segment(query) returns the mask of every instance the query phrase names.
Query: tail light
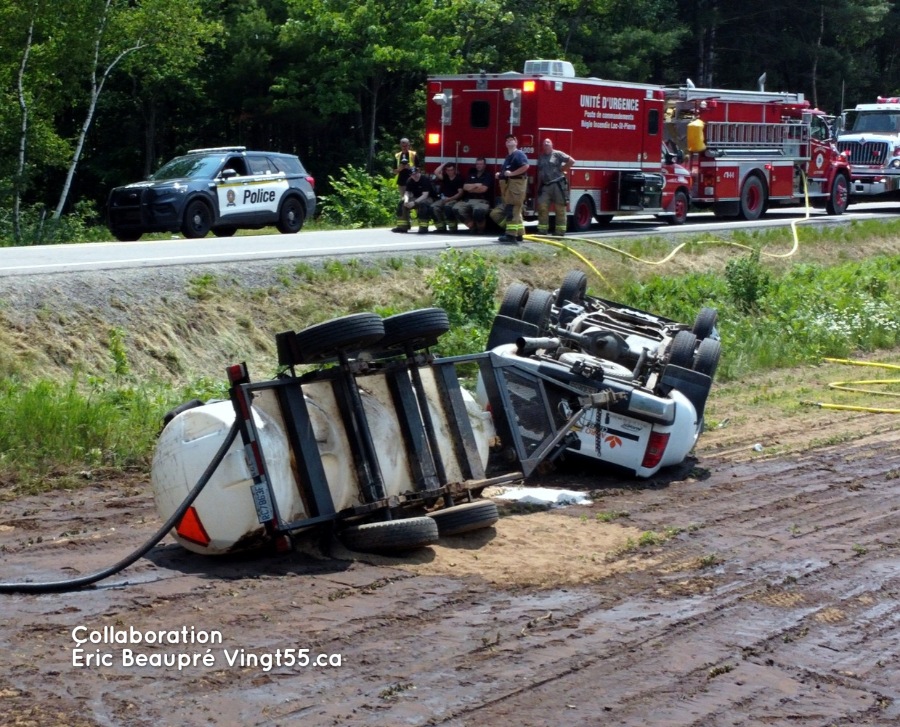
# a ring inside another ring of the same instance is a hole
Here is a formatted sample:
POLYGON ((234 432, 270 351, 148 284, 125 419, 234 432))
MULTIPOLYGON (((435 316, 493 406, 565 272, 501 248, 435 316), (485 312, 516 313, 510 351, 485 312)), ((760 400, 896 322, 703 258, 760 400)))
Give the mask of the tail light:
POLYGON ((658 466, 665 452, 669 438, 669 433, 654 432, 650 435, 649 439, 642 463, 643 468, 651 469, 658 466))
POLYGON ((314 177, 310 176, 306 176, 306 180, 310 185, 313 189, 315 186, 315 181, 314 177))
POLYGON ((200 519, 195 507, 190 506, 176 528, 177 534, 183 539, 205 547, 209 545, 210 539, 200 519))

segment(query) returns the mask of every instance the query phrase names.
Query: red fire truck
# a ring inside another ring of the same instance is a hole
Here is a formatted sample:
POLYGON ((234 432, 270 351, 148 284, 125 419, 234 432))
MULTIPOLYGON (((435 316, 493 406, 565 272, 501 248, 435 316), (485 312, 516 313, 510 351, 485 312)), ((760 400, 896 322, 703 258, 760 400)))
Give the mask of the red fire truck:
POLYGON ((826 115, 817 109, 811 109, 803 94, 697 88, 683 86, 665 90, 667 101, 665 131, 667 147, 679 152, 691 175, 690 200, 698 208, 710 208, 719 216, 738 216, 748 220, 758 219, 770 205, 803 205, 807 194, 812 205, 825 208, 829 214, 841 215, 849 203, 850 167, 846 157, 838 151, 826 115))
POLYGON ((706 97, 661 86, 576 77, 571 63, 557 60, 534 60, 525 62, 524 73, 474 74, 429 77, 426 119, 426 171, 453 160, 465 171, 482 155, 490 166, 498 166, 505 156, 504 136, 515 132, 521 148, 531 159, 526 217, 534 217, 536 159, 543 139, 550 138, 555 148, 569 153, 577 161, 570 173, 569 230, 586 231, 594 220, 606 224, 614 215, 655 214, 677 225, 685 221, 689 205, 708 206, 721 215, 759 216, 770 202, 801 201, 800 169, 810 175, 810 198, 823 199, 839 214, 846 207, 849 172, 838 172, 848 165, 827 140, 813 144, 810 126, 820 116, 808 111, 802 96, 773 94, 757 96, 708 89, 706 97), (688 151, 686 135, 697 136, 697 120, 708 126, 705 150, 688 151), (759 127, 759 144, 751 144, 757 137, 742 138, 736 128, 749 125, 759 127), (723 94, 741 94, 742 99, 724 100, 723 94), (754 202, 755 206, 741 205, 742 195, 754 202), (815 175, 808 167, 811 159, 818 164, 815 175), (789 135, 777 145, 778 133, 789 135), (750 174, 760 182, 747 181, 750 174))

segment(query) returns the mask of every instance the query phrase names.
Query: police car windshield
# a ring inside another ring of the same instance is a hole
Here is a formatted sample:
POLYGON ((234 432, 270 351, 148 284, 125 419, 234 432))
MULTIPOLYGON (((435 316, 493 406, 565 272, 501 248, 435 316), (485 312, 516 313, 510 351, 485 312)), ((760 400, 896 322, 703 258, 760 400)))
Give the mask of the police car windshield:
POLYGON ((189 155, 176 158, 168 162, 149 178, 154 181, 158 181, 189 178, 212 178, 222 161, 222 155, 189 155))

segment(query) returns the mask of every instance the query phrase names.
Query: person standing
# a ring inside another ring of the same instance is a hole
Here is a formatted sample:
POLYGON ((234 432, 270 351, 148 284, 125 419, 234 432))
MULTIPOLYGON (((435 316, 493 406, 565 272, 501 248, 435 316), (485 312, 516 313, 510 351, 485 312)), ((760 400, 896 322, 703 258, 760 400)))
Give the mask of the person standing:
POLYGON ((494 179, 487 167, 485 157, 477 157, 474 167, 470 167, 467 176, 463 185, 464 199, 456 208, 459 218, 470 230, 474 228, 476 234, 484 234, 486 226, 487 218, 490 209, 493 195, 494 179))
POLYGON ((412 168, 417 166, 417 153, 411 149, 409 139, 404 137, 400 141, 400 151, 395 153, 395 166, 394 173, 397 178, 397 185, 401 201, 404 197, 405 187, 412 168))
POLYGON ((537 177, 539 186, 537 202, 538 220, 537 234, 549 234, 549 213, 552 205, 555 216, 555 234, 560 235, 565 234, 568 210, 568 173, 576 161, 569 155, 554 148, 551 139, 544 139, 542 152, 537 161, 538 172, 537 177))
POLYGON ((411 226, 411 217, 414 210, 417 214, 419 234, 427 234, 431 212, 431 205, 435 197, 435 192, 433 184, 427 176, 422 174, 420 168, 414 167, 410 170, 410 174, 405 187, 404 198, 400 206, 400 218, 391 232, 404 233, 408 232, 411 226))
POLYGON ((496 177, 500 182, 503 206, 503 219, 498 220, 492 210, 491 217, 500 225, 505 218, 505 233, 498 238, 499 242, 509 244, 517 244, 522 241, 524 233, 524 225, 522 213, 526 195, 527 185, 527 173, 529 166, 529 161, 526 155, 518 148, 516 135, 510 134, 506 136, 505 143, 508 152, 500 170, 496 173, 496 177))

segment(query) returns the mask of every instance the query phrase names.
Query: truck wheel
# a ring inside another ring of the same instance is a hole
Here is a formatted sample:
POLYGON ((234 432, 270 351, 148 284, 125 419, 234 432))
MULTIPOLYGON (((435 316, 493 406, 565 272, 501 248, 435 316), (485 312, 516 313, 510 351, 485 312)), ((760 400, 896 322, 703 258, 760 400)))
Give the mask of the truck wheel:
POLYGON ((560 307, 569 302, 581 305, 584 303, 587 285, 587 277, 585 273, 579 270, 574 270, 567 273, 556 295, 556 305, 560 307))
POLYGON ((428 515, 436 522, 441 536, 455 535, 493 526, 499 519, 499 512, 496 504, 489 500, 481 500, 473 502, 466 503, 432 512, 428 515))
POLYGON ((674 213, 666 218, 667 222, 671 225, 681 225, 686 222, 689 205, 689 200, 686 193, 683 190, 679 190, 674 193, 672 208, 674 213))
POLYGON ((691 332, 686 330, 682 330, 677 332, 669 348, 669 363, 673 365, 688 368, 692 367, 694 360, 694 355, 697 342, 697 337, 691 332))
POLYGON ((528 285, 520 282, 513 282, 506 290, 498 311, 498 315, 512 318, 521 319, 522 313, 530 293, 530 289, 528 285))
POLYGON ((341 532, 339 536, 349 550, 364 552, 396 553, 432 545, 439 540, 438 524, 431 517, 416 517, 412 518, 362 524, 348 527, 341 532))
POLYGON ((721 345, 719 341, 710 338, 706 338, 700 342, 695 358, 693 367, 696 372, 709 376, 713 380, 717 369, 721 352, 721 345))
POLYGON ((305 216, 305 208, 298 198, 293 196, 286 199, 282 204, 279 216, 279 220, 276 224, 277 229, 284 234, 291 234, 299 232, 303 227, 305 216))
POLYGON ((212 224, 212 213, 207 204, 200 200, 194 200, 189 202, 185 210, 181 231, 185 238, 195 239, 205 237, 210 231, 212 224))
POLYGON ((522 320, 528 323, 534 324, 539 330, 539 335, 546 333, 550 320, 554 298, 553 294, 548 291, 538 289, 531 292, 522 314, 522 320))
POLYGON ((576 204, 572 215, 569 221, 569 230, 575 232, 584 232, 589 230, 593 221, 594 211, 594 204, 592 198, 588 195, 583 195, 576 204))
POLYGON ((445 310, 438 308, 425 308, 398 314, 383 319, 384 336, 378 343, 376 357, 381 357, 402 354, 407 346, 411 347, 413 352, 436 344, 439 337, 450 330, 449 318, 445 310))
POLYGON ((749 175, 745 181, 741 190, 739 214, 744 220, 753 221, 759 219, 762 215, 766 207, 767 197, 765 186, 758 176, 753 175, 749 175))
POLYGON ((709 307, 702 307, 698 313, 693 324, 692 331, 699 340, 705 339, 711 335, 715 329, 717 322, 717 310, 709 307))
POLYGON ((830 215, 841 215, 847 210, 849 203, 849 186, 847 178, 844 174, 837 174, 834 178, 830 194, 826 203, 826 212, 830 215))
POLYGON ((311 326, 296 333, 292 342, 294 363, 325 363, 336 359, 339 352, 354 353, 372 346, 384 337, 384 324, 381 317, 373 313, 359 313, 345 316, 311 326))

